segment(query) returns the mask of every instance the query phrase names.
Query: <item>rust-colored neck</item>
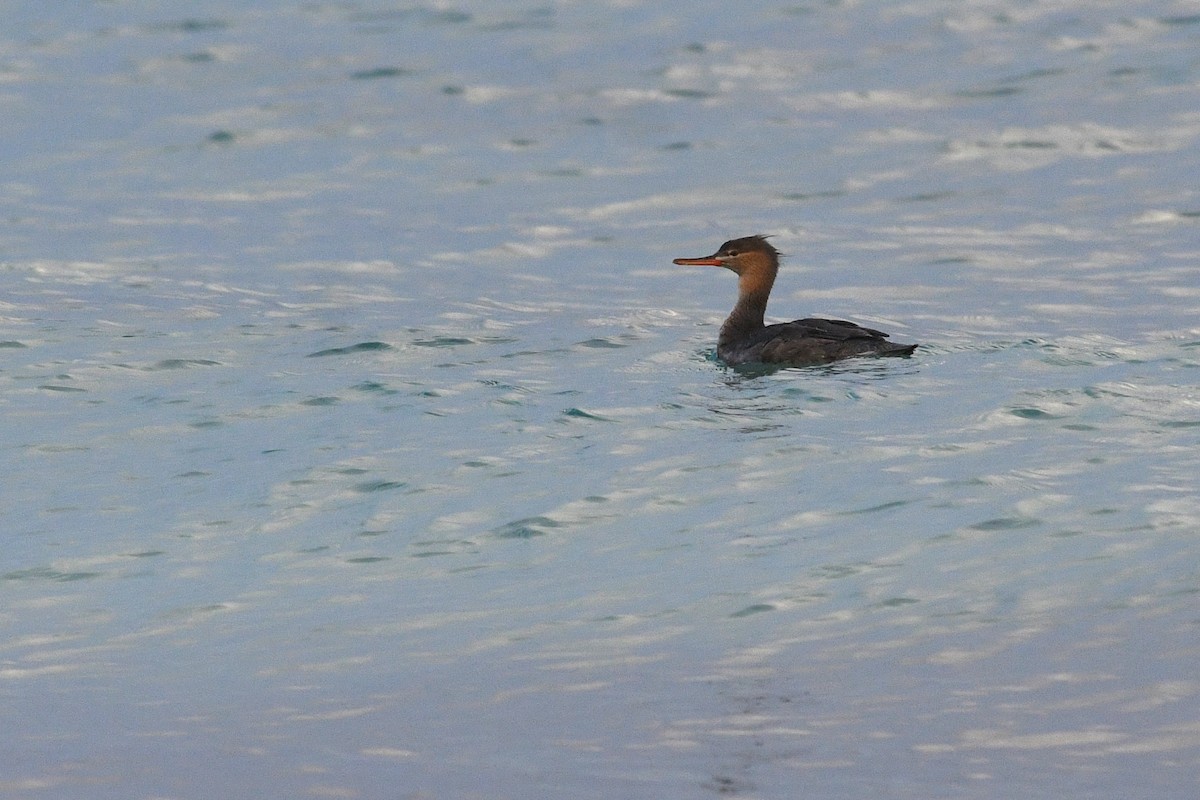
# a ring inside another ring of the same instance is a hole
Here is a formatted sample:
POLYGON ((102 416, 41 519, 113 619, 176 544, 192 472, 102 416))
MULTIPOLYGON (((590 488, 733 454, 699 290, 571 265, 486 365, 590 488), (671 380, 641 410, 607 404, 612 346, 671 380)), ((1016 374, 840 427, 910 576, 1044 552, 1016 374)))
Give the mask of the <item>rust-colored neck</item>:
POLYGON ((728 265, 739 275, 739 295, 735 307, 722 326, 719 341, 731 342, 763 329, 766 306, 778 270, 778 260, 767 253, 744 253, 735 264, 728 265))

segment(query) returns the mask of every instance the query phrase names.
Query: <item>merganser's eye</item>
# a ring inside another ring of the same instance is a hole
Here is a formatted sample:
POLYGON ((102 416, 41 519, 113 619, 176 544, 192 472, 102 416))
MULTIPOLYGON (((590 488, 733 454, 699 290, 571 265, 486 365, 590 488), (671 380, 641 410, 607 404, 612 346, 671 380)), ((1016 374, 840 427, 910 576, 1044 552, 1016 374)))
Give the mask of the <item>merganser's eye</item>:
POLYGON ((726 252, 726 255, 730 257, 735 257, 739 255, 739 252, 735 249, 731 249, 726 252))

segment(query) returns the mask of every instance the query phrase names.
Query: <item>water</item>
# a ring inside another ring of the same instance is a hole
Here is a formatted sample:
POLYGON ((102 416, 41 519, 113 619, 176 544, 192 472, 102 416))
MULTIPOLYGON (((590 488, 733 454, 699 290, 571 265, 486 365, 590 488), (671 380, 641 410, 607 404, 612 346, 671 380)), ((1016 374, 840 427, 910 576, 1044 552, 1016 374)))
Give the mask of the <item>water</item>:
POLYGON ((1 796, 19 797, 821 798, 1192 798, 1200 761, 1200 682, 1196 681, 1200 300, 1197 14, 1194 4, 972 2, 331 4, 264 1, 232 4, 134 3, 9 7, 0 52, 5 162, 0 243, 4 499, 1 796), (846 316, 923 345, 915 357, 768 373, 728 370, 713 358, 716 329, 734 299, 731 275, 670 265, 751 232, 771 233, 787 258, 769 314, 846 316))

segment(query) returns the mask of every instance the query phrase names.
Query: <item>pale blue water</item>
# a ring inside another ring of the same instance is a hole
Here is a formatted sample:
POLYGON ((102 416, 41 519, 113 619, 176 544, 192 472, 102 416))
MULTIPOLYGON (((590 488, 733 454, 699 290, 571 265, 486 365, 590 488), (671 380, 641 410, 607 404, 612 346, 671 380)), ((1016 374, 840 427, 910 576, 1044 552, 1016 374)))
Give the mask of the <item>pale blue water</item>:
POLYGON ((5 529, 0 557, 0 796, 18 798, 1027 798, 1193 798, 1200 767, 1200 491, 1200 104, 1200 15, 1193 3, 874 2, 325 4, 281 2, 9 4, 1 37, 0 336, 5 529), (734 298, 733 276, 669 264, 757 231, 788 253, 770 314, 846 316, 923 345, 915 357, 762 374, 729 371, 713 358, 716 330, 734 298))

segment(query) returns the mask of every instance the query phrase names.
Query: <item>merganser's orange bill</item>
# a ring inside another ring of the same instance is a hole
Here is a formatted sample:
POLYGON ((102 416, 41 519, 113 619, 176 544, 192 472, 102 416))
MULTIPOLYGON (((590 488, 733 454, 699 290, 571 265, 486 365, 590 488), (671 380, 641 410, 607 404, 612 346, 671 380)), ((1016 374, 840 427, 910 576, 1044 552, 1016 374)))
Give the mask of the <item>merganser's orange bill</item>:
POLYGON ((724 266, 723 260, 711 256, 700 258, 677 258, 672 261, 677 265, 717 266, 724 266))

